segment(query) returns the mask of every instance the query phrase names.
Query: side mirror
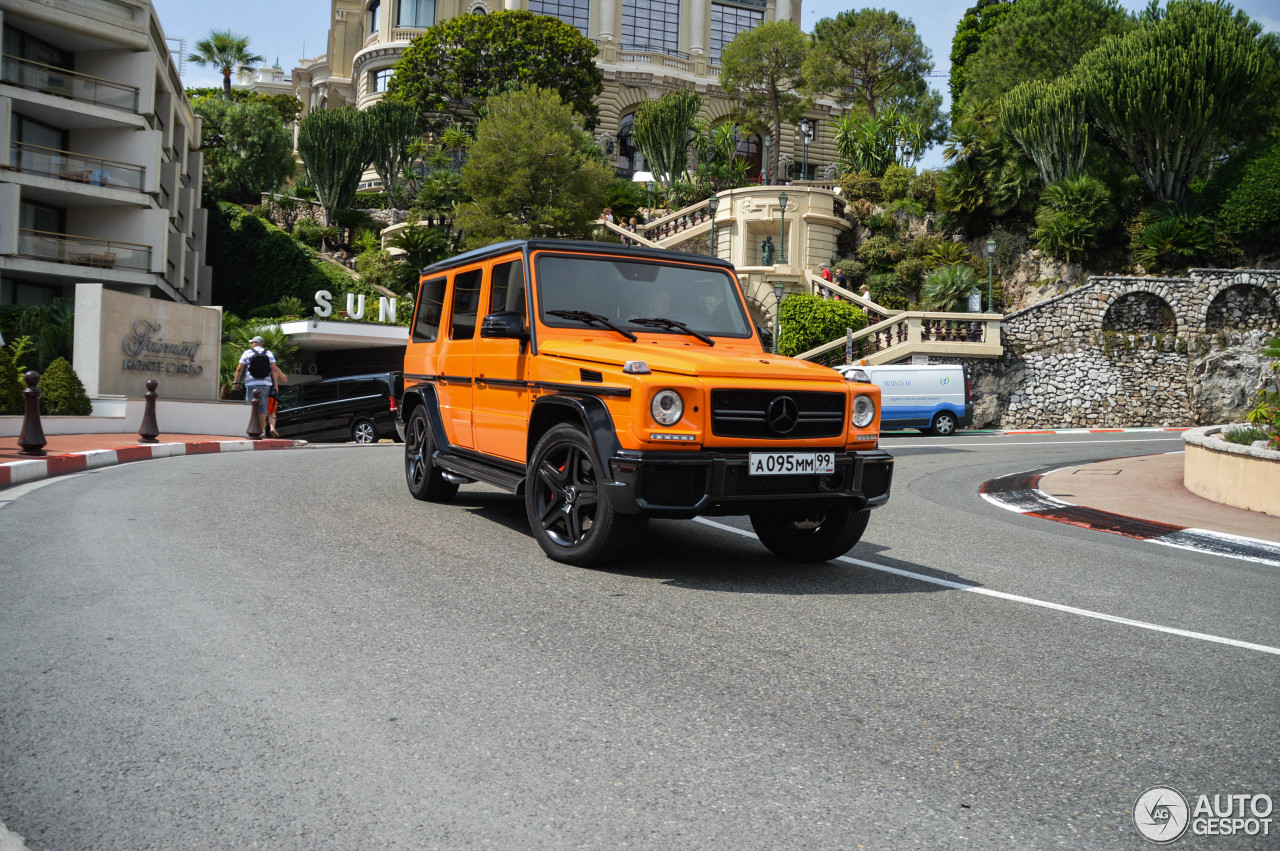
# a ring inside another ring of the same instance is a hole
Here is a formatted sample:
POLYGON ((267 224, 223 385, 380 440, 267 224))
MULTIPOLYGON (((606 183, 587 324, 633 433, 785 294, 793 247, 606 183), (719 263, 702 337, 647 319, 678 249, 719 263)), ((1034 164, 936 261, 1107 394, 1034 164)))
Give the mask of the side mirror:
POLYGON ((506 311, 489 314, 482 320, 480 335, 484 338, 503 338, 523 340, 529 339, 529 335, 524 326, 524 318, 520 313, 513 311, 506 311))

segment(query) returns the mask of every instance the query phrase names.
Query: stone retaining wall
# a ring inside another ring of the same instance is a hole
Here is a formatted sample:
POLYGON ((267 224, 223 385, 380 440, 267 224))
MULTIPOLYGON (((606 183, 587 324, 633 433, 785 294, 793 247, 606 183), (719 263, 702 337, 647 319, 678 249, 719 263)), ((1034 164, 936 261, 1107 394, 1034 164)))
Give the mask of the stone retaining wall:
POLYGON ((1096 427, 1208 425, 1242 419, 1255 403, 1257 391, 1271 378, 1270 362, 1258 353, 1265 339, 1280 331, 1280 271, 1193 270, 1188 278, 1092 277, 1082 286, 1005 317, 1001 330, 1006 353, 999 360, 968 360, 975 403, 975 427, 1096 427))

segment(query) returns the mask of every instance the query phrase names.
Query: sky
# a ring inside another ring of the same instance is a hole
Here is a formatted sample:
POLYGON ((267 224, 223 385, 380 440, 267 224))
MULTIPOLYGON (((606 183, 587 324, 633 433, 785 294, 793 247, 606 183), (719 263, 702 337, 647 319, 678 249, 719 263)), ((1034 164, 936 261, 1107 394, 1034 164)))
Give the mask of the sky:
MULTIPOLYGON (((195 0, 153 0, 166 36, 171 40, 184 37, 186 54, 193 52, 195 42, 207 36, 211 30, 229 28, 238 35, 248 36, 251 50, 264 57, 266 66, 278 61, 288 76, 301 58, 312 58, 326 52, 330 0, 223 0, 219 2, 199 2, 195 0)), ((974 0, 890 0, 855 5, 844 0, 804 0, 802 11, 801 29, 809 33, 817 21, 847 10, 869 6, 888 9, 912 20, 924 44, 932 53, 934 72, 928 83, 944 96, 944 110, 950 108, 947 84, 951 43, 957 24, 974 0)), ((1246 0, 1234 4, 1269 31, 1280 31, 1280 4, 1275 0, 1246 0)), ((183 72, 186 87, 221 86, 221 77, 215 70, 187 63, 183 72)), ((927 169, 943 166, 941 146, 935 146, 920 164, 927 169)), ((1135 11, 1145 8, 1148 0, 1120 0, 1123 7, 1135 11)), ((177 45, 171 43, 171 49, 177 54, 177 45)))

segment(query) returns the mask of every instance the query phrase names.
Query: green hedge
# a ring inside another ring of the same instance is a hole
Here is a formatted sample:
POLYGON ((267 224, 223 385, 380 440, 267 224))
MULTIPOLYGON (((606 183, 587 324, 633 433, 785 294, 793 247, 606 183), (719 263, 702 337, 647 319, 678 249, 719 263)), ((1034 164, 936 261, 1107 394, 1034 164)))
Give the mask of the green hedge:
POLYGON ((259 307, 276 303, 290 295, 310 304, 317 290, 354 291, 355 279, 335 266, 318 259, 314 251, 300 244, 282 230, 248 213, 233 203, 221 203, 210 209, 207 240, 210 265, 213 269, 212 302, 239 316, 250 315, 259 307))
POLYGON ((1214 179, 1208 190, 1209 200, 1216 208, 1218 226, 1249 249, 1273 249, 1280 240, 1280 137, 1274 137, 1246 155, 1233 158, 1214 179))
POLYGON ((87 416, 92 413, 92 405, 81 381, 68 361, 60 357, 51 363, 41 379, 40 386, 42 393, 40 401, 41 415, 87 416))
POLYGON ((856 332, 867 326, 867 319, 863 311, 847 301, 823 299, 819 296, 796 294, 783 299, 779 315, 781 327, 778 344, 779 353, 786 356, 794 356, 845 335, 846 329, 851 328, 856 332))

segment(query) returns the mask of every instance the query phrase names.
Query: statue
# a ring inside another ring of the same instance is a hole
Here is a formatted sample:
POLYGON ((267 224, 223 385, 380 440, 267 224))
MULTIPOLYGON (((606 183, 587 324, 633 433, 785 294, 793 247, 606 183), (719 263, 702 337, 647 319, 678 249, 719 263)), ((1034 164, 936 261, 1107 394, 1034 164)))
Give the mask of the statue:
POLYGON ((773 266, 774 247, 771 236, 767 235, 761 244, 762 262, 762 266, 773 266))

